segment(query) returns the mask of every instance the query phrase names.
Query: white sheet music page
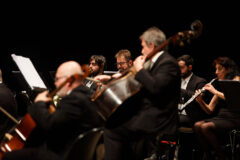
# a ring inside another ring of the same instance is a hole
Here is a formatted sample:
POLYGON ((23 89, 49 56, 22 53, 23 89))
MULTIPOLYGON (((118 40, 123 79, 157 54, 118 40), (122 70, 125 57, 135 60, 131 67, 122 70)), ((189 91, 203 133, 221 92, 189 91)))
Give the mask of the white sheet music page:
POLYGON ((40 76, 36 70, 34 66, 29 58, 13 54, 11 55, 13 59, 17 65, 23 76, 32 90, 37 87, 38 88, 40 88, 47 89, 47 88, 40 76))

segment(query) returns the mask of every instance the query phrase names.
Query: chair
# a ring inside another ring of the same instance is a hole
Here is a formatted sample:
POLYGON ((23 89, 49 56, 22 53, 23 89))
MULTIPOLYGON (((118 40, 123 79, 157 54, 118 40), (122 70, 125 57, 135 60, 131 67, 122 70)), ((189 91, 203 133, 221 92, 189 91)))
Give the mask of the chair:
POLYGON ((240 130, 236 129, 234 129, 229 132, 230 142, 231 152, 232 160, 238 160, 240 157, 240 130))
POLYGON ((190 127, 179 127, 178 130, 179 133, 176 147, 175 156, 176 159, 181 159, 179 160, 186 159, 192 159, 190 160, 201 159, 199 158, 203 155, 202 154, 200 151, 200 146, 199 146, 195 137, 193 129, 190 127))
POLYGON ((103 130, 100 128, 93 128, 93 129, 85 133, 79 135, 76 139, 71 148, 67 154, 64 159, 69 160, 93 160, 98 142, 103 134, 103 130))

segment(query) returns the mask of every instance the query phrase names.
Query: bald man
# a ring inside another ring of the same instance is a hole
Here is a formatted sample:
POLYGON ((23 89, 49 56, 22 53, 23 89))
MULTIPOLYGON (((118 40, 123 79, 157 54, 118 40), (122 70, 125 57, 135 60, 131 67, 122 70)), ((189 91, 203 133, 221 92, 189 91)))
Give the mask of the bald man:
MULTIPOLYGON (((10 152, 4 154, 3 160, 25 160, 29 159, 34 160, 53 160, 63 158, 72 143, 80 133, 83 133, 91 129, 100 125, 100 119, 96 111, 94 104, 90 100, 90 89, 83 85, 81 80, 76 80, 72 83, 68 82, 58 92, 59 96, 62 97, 61 101, 59 102, 55 112, 52 114, 48 112, 49 102, 53 100, 47 96, 48 92, 46 91, 39 94, 35 99, 34 104, 29 107, 29 112, 39 128, 43 131, 42 135, 45 135, 43 142, 38 148, 28 147, 10 152)), ((57 88, 69 77, 74 74, 82 74, 82 70, 80 65, 74 61, 67 61, 60 65, 57 70, 55 77, 55 84, 57 88)))

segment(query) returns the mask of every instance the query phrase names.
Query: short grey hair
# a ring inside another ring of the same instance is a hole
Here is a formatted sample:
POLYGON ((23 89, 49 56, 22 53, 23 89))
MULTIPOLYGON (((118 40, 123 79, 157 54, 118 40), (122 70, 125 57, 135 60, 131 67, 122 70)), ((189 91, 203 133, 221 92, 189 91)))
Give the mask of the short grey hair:
POLYGON ((166 37, 163 31, 156 27, 151 27, 145 31, 140 37, 140 40, 144 40, 148 46, 152 43, 153 43, 155 47, 157 47, 165 41, 166 41, 166 37))

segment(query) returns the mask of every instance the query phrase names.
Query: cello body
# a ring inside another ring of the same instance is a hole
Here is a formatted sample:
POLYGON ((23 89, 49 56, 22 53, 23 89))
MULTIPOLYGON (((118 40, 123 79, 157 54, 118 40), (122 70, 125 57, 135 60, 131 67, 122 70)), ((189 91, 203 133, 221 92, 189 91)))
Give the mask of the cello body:
POLYGON ((27 113, 21 121, 21 122, 14 130, 13 137, 7 142, 2 142, 0 146, 0 160, 1 160, 4 153, 14 151, 12 150, 17 150, 23 148, 27 139, 30 135, 33 130, 36 126, 36 124, 35 122, 30 115, 30 114, 27 113))
POLYGON ((134 74, 131 72, 128 73, 128 74, 123 77, 119 79, 114 80, 110 82, 99 91, 92 99, 92 101, 93 101, 97 104, 98 110, 99 115, 105 120, 106 120, 117 110, 119 106, 121 106, 124 101, 135 94, 140 90, 141 86, 141 84, 136 80, 135 79, 135 74, 134 74))

